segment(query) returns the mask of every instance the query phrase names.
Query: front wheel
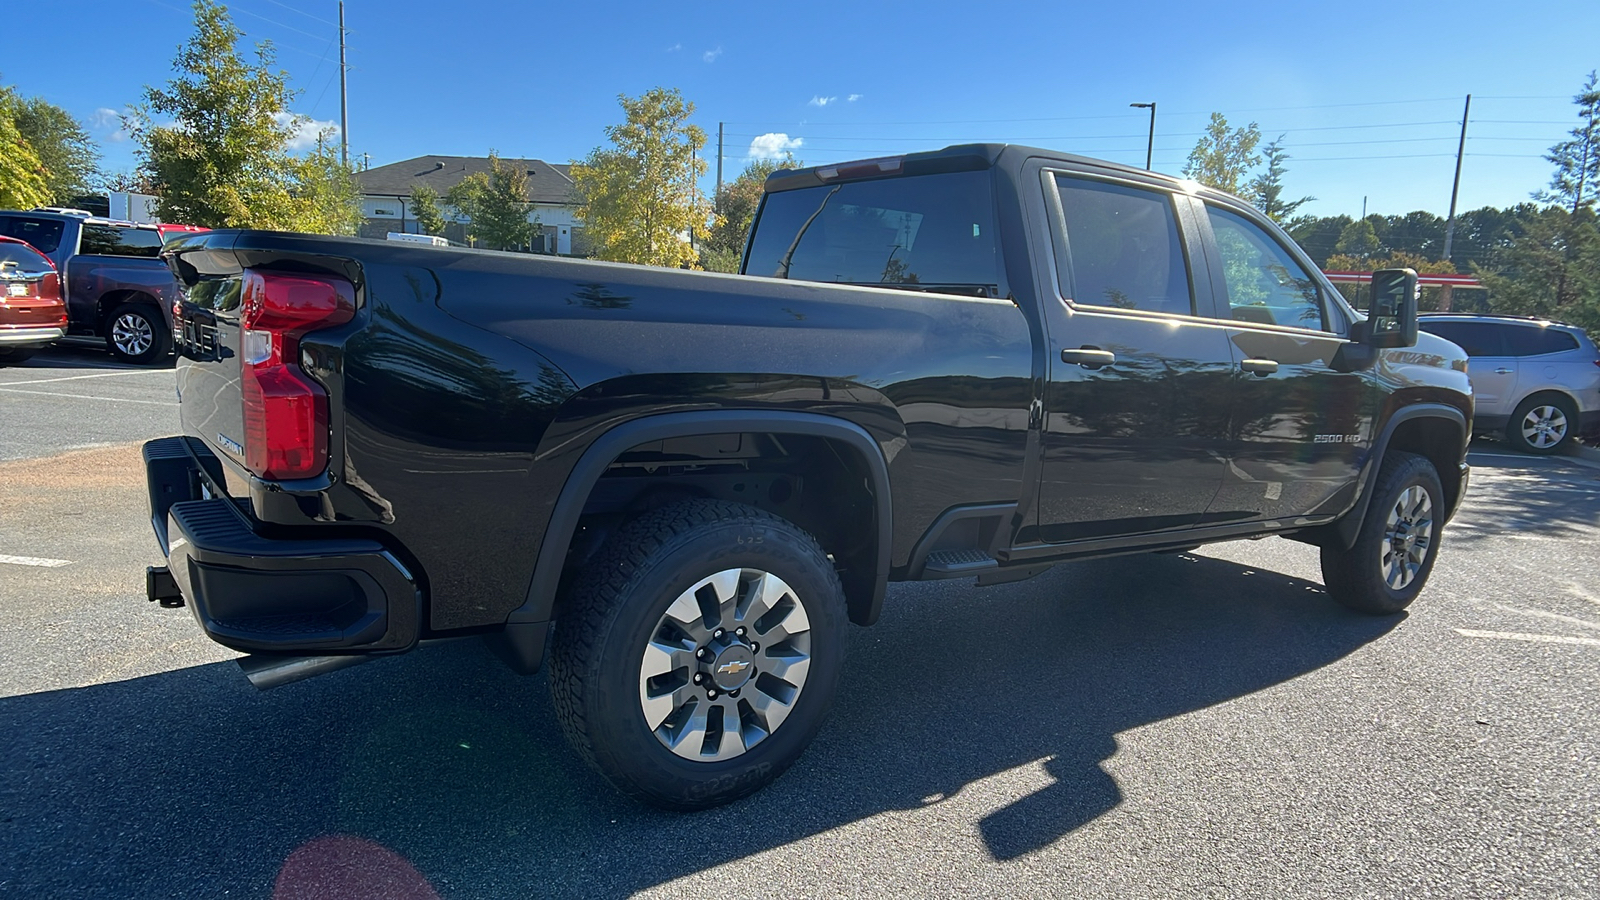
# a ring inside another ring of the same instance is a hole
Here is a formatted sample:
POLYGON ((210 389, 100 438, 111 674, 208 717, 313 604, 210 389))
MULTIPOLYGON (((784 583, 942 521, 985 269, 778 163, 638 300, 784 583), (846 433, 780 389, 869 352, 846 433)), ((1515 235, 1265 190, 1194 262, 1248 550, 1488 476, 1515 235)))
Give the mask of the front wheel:
POLYGON ((1445 507, 1440 479, 1432 463, 1425 456, 1392 450, 1384 458, 1373 488, 1374 492, 1353 545, 1346 550, 1333 543, 1322 546, 1321 565, 1328 594, 1347 608, 1375 615, 1395 614, 1405 609, 1420 593, 1435 563, 1445 507))
POLYGON ((742 504, 695 499, 654 510, 620 529, 579 577, 559 614, 551 658, 550 683, 554 707, 569 741, 585 760, 625 795, 674 810, 706 808, 744 797, 772 781, 797 759, 822 724, 841 673, 846 616, 842 587, 827 556, 809 534, 783 519, 742 504))
POLYGON ((124 303, 113 310, 106 323, 106 344, 111 354, 121 361, 144 365, 158 362, 166 357, 171 341, 171 335, 159 310, 152 305, 140 303, 124 303))

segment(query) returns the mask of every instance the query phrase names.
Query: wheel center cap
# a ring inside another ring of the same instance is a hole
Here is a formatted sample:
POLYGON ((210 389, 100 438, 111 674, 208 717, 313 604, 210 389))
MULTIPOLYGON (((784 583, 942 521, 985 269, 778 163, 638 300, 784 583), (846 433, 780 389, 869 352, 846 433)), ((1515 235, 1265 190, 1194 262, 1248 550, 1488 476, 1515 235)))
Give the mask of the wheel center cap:
POLYGON ((710 665, 712 679, 719 690, 726 691, 737 690, 745 684, 754 672, 754 656, 749 646, 737 642, 721 650, 710 665))

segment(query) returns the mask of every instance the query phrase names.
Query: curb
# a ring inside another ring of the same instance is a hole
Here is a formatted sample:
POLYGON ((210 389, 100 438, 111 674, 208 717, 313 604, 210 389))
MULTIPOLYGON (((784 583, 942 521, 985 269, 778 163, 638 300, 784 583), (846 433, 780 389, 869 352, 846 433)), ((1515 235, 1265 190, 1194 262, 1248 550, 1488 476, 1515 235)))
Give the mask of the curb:
POLYGON ((1600 469, 1600 449, 1589 447, 1577 442, 1573 442, 1569 449, 1562 455, 1572 462, 1594 468, 1600 469))

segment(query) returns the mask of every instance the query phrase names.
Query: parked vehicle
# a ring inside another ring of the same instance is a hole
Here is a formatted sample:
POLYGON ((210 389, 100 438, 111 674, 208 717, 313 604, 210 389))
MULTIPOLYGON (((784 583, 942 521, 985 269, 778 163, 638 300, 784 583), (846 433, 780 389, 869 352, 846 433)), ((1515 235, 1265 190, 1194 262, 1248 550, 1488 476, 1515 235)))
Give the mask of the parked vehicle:
POLYGON ((22 362, 66 333, 67 317, 65 305, 60 292, 58 272, 51 260, 23 241, 0 235, 0 366, 22 362))
POLYGON ((1548 454, 1563 451, 1577 436, 1600 432, 1600 350, 1581 328, 1538 318, 1434 313, 1420 316, 1419 328, 1454 342, 1469 356, 1469 373, 1476 399, 1475 430, 1504 438, 1511 447, 1527 453, 1548 454))
POLYGON ((1278 534, 1319 546, 1330 597, 1363 613, 1396 613, 1417 598, 1434 564, 1441 531, 1465 492, 1472 394, 1460 348, 1416 329, 1416 273, 1394 269, 1374 275, 1372 316, 1357 315, 1282 230, 1238 199, 1140 169, 1018 146, 969 145, 901 157, 780 172, 767 179, 741 277, 560 258, 250 231, 222 231, 173 239, 164 253, 187 290, 178 313, 181 434, 144 445, 154 527, 169 564, 147 574, 149 598, 190 608, 209 637, 244 652, 251 680, 268 687, 451 636, 482 635, 519 672, 535 672, 549 647, 555 715, 577 752, 627 795, 673 808, 709 807, 754 792, 790 766, 820 726, 839 683, 847 623, 874 624, 889 582, 977 576, 981 585, 1021 580, 1063 561, 1278 534))
POLYGON ((124 361, 143 364, 165 361, 171 350, 171 304, 177 294, 177 285, 159 255, 163 239, 158 227, 81 215, 81 211, 54 212, 38 211, 0 211, 0 234, 23 240, 51 259, 60 275, 69 318, 68 334, 103 338, 110 353, 124 361))

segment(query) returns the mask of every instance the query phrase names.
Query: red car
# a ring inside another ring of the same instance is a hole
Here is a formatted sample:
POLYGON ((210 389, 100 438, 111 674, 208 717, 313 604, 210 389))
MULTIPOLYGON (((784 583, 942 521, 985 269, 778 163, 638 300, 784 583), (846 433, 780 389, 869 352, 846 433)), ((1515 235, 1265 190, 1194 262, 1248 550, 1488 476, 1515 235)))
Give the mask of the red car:
POLYGON ((59 275, 53 262, 24 241, 0 235, 0 366, 21 362, 66 333, 68 316, 60 287, 59 275))

